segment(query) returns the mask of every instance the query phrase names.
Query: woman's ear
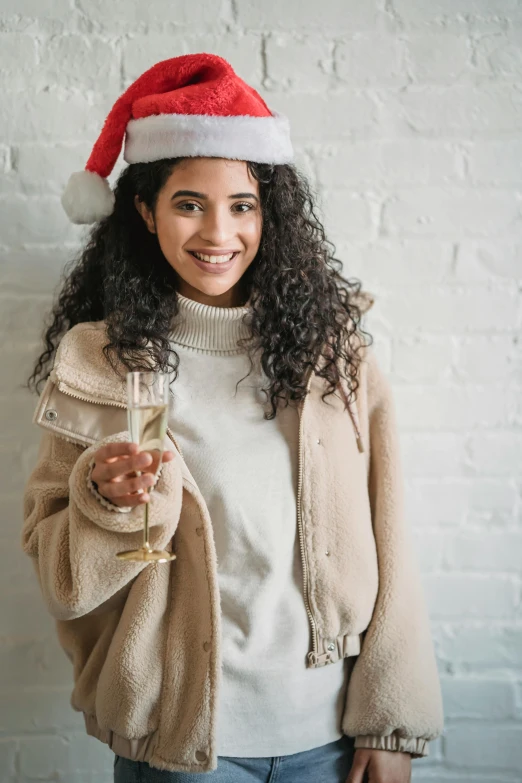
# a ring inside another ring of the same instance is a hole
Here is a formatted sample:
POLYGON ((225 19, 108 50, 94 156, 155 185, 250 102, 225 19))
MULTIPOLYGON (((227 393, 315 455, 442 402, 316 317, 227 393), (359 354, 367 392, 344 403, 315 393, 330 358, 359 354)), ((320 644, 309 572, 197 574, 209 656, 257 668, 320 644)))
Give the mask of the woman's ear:
POLYGON ((153 216, 146 204, 139 199, 138 195, 135 194, 134 201, 136 208, 141 215, 145 222, 149 231, 154 234, 156 233, 153 216))

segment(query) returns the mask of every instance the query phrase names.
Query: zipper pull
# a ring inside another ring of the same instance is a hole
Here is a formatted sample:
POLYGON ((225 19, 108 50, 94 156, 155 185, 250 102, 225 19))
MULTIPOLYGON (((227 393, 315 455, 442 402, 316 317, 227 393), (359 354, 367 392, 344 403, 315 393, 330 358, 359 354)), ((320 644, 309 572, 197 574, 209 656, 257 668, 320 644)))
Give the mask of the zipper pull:
POLYGON ((331 659, 330 653, 319 654, 315 652, 309 652, 307 656, 309 663, 309 667, 317 667, 326 665, 331 662, 330 657, 331 659))

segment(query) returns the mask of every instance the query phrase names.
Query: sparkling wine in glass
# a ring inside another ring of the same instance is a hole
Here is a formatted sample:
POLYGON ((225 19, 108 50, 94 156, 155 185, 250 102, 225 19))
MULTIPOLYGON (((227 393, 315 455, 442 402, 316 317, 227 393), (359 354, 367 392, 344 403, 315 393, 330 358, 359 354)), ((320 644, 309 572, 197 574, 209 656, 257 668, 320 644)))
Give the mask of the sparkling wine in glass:
MULTIPOLYGON (((135 371, 127 373, 127 415, 131 441, 138 444, 140 452, 146 451, 159 460, 155 475, 160 471, 168 420, 170 374, 162 372, 150 372, 135 371)), ((149 502, 144 505, 144 540, 141 548, 117 553, 117 557, 122 560, 168 562, 176 559, 176 554, 163 550, 152 550, 149 543, 149 502)), ((140 476, 142 471, 137 471, 134 475, 140 476)))

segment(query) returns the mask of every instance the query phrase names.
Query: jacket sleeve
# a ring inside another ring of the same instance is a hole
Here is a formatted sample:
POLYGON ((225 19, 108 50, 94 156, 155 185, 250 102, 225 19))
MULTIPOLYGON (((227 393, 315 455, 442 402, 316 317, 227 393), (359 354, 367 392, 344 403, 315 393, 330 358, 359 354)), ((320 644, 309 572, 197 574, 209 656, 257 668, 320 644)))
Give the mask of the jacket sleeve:
POLYGON ((355 747, 410 752, 413 758, 429 755, 429 740, 436 738, 443 731, 443 713, 442 696, 427 607, 411 533, 404 516, 402 467, 395 409, 390 383, 377 364, 373 350, 366 353, 369 430, 369 457, 368 486, 379 573, 379 588, 370 624, 364 634, 361 651, 354 664, 348 685, 345 724, 346 734, 355 737, 355 747))
MULTIPOLYGON (((130 440, 127 431, 111 435, 87 448, 71 442, 45 429, 42 433, 37 461, 25 485, 23 500, 24 519, 21 538, 22 548, 32 559, 47 608, 53 617, 60 620, 68 620, 102 611, 104 603, 109 607, 130 588, 131 581, 151 563, 118 560, 116 552, 138 548, 143 544, 143 507, 139 505, 123 513, 119 513, 102 505, 89 486, 93 454, 105 443, 130 440)), ((175 532, 180 516, 182 497, 182 473, 178 458, 163 464, 154 489, 150 493, 149 543, 154 548, 165 548, 175 532)))

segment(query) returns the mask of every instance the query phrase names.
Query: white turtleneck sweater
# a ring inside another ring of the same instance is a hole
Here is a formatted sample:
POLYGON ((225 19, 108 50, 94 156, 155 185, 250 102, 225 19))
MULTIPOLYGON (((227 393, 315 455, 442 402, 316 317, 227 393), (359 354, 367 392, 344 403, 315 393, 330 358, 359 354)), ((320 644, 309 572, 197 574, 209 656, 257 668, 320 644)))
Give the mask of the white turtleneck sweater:
POLYGON ((222 616, 223 677, 218 702, 218 754, 223 756, 268 757, 297 753, 337 740, 342 736, 340 725, 347 679, 347 661, 316 669, 306 668, 306 654, 311 645, 310 628, 303 597, 303 578, 297 526, 298 411, 292 405, 279 410, 274 420, 263 419, 267 397, 259 391, 268 381, 257 361, 251 374, 236 387, 236 383, 248 373, 250 365, 246 351, 237 347, 237 339, 249 334, 249 325, 241 320, 248 311, 245 307, 224 308, 205 305, 178 295, 180 312, 173 320, 171 344, 180 357, 177 380, 172 385, 170 425, 209 510, 216 547, 222 616))

